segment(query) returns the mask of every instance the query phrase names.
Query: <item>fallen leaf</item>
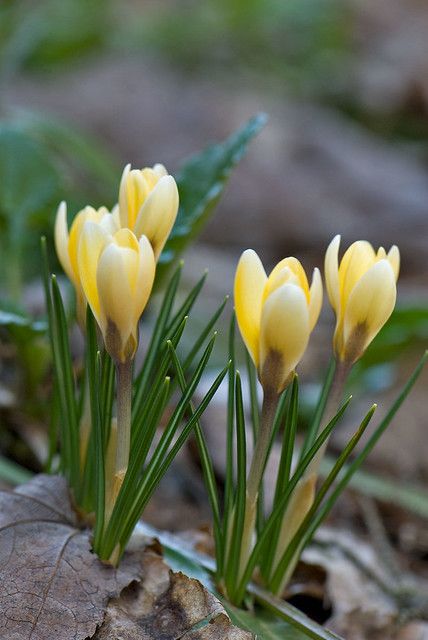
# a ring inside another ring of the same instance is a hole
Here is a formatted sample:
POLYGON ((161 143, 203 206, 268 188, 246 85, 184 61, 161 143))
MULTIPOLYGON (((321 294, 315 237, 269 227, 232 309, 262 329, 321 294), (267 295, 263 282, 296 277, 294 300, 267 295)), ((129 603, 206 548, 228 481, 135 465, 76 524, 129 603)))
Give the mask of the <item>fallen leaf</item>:
POLYGON ((220 602, 197 580, 189 578, 181 572, 172 572, 158 554, 147 550, 142 561, 142 580, 125 589, 119 598, 112 600, 108 607, 104 623, 95 635, 96 640, 109 640, 113 638, 123 640, 225 640, 251 640, 252 635, 233 625, 220 602))
POLYGON ((41 640, 57 638, 63 640, 82 640, 92 636, 103 621, 108 600, 119 595, 123 588, 139 578, 141 569, 135 555, 125 557, 118 570, 101 563, 91 551, 90 532, 80 527, 72 507, 66 483, 62 477, 40 475, 12 492, 0 491, 0 637, 4 640, 41 640))

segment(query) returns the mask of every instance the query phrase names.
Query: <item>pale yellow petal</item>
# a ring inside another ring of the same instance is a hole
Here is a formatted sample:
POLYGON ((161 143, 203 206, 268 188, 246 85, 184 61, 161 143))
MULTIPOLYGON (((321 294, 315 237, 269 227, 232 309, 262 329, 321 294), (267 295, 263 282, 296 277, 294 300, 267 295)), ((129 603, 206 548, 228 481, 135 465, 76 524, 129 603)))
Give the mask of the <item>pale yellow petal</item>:
POLYGON ((118 201, 119 211, 120 225, 123 227, 129 227, 128 218, 127 189, 127 183, 129 174, 131 169, 131 165, 127 164, 124 169, 122 175, 120 183, 119 192, 119 203, 118 201))
POLYGON ((238 264, 235 276, 234 289, 234 297, 236 316, 239 329, 244 342, 253 359, 257 367, 259 363, 259 339, 262 305, 263 292, 267 279, 265 271, 258 255, 252 250, 246 250, 242 254, 238 264))
POLYGON ((133 294, 135 298, 134 309, 134 323, 137 324, 141 315, 145 308, 151 293, 155 275, 156 263, 152 247, 146 236, 142 236, 139 242, 139 264, 136 284, 136 288, 133 294))
POLYGON ((267 299, 263 306, 261 317, 260 334, 260 358, 259 371, 263 374, 263 369, 268 357, 273 354, 281 356, 281 378, 279 386, 286 381, 289 375, 294 369, 302 357, 307 346, 310 332, 309 325, 309 312, 306 297, 301 287, 291 284, 285 284, 273 292, 267 299))
POLYGON ((54 238, 57 255, 63 269, 71 281, 76 285, 75 275, 72 268, 70 260, 68 247, 69 243, 69 238, 67 218, 67 205, 63 200, 60 204, 57 210, 54 232, 54 238))
POLYGON ((71 226, 69 242, 69 255, 72 268, 75 275, 76 281, 79 281, 78 254, 80 239, 83 227, 87 221, 96 222, 100 222, 108 209, 102 208, 97 210, 90 206, 87 206, 79 212, 75 217, 71 226))
POLYGON ((134 234, 130 229, 126 228, 121 228, 115 233, 113 237, 116 244, 121 247, 131 249, 137 252, 139 251, 139 246, 138 241, 134 234))
MULTIPOLYGON (((289 283, 294 284, 300 287, 300 281, 298 277, 288 266, 284 266, 283 268, 279 269, 275 268, 272 272, 268 278, 264 289, 263 296, 263 303, 271 293, 284 284, 289 283)), ((280 261, 283 263, 285 261, 280 261)))
POLYGON ((327 292, 331 305, 337 316, 339 314, 340 306, 340 292, 338 255, 341 237, 337 234, 330 243, 327 249, 325 256, 324 273, 327 292))
POLYGON ((291 256, 284 259, 279 262, 274 268, 268 278, 274 280, 278 277, 277 276, 284 268, 288 268, 294 275, 297 279, 299 284, 302 288, 306 296, 308 303, 309 301, 309 285, 305 271, 299 260, 296 258, 291 256))
POLYGON ((139 256, 137 252, 128 248, 123 248, 112 242, 105 247, 100 256, 97 269, 96 280, 102 317, 105 318, 105 324, 102 328, 107 347, 114 359, 125 360, 123 356, 125 347, 134 329, 134 307, 135 299, 132 293, 136 286, 139 256), (120 337, 121 344, 118 348, 115 340, 116 353, 113 353, 109 344, 109 334, 113 329, 120 337))
POLYGON ((160 178, 164 176, 168 175, 168 173, 164 165, 160 163, 156 163, 153 167, 153 172, 160 178))
POLYGON ((135 226, 135 234, 138 238, 145 234, 152 245, 156 260, 158 259, 174 224, 177 215, 179 202, 178 189, 175 181, 172 176, 163 176, 157 183, 145 201, 138 214, 135 226))
POLYGON ((310 290, 309 313, 309 321, 310 331, 312 331, 314 327, 318 320, 322 306, 323 298, 323 289, 321 275, 319 269, 315 267, 313 274, 310 290))
POLYGON ((392 267, 394 274, 396 282, 399 276, 400 266, 400 253, 398 247, 395 245, 393 245, 387 255, 387 258, 392 267))
POLYGON ((361 347, 352 359, 357 359, 368 346, 389 318, 394 308, 396 299, 396 286, 394 272, 388 260, 384 259, 376 263, 363 275, 354 288, 349 298, 344 317, 343 336, 343 355, 345 359, 349 353, 354 354, 355 349, 352 343, 357 339, 361 341, 361 347))
POLYGON ((340 296, 341 312, 344 313, 347 305, 348 299, 353 289, 363 275, 376 261, 376 254, 371 244, 366 241, 356 241, 346 251, 340 263, 339 270, 340 296))
POLYGON ((99 224, 89 221, 84 224, 80 238, 78 250, 78 271, 81 284, 87 300, 98 323, 102 329, 105 327, 105 318, 102 316, 97 286, 97 270, 99 258, 101 253, 107 244, 112 241, 112 238, 99 224))

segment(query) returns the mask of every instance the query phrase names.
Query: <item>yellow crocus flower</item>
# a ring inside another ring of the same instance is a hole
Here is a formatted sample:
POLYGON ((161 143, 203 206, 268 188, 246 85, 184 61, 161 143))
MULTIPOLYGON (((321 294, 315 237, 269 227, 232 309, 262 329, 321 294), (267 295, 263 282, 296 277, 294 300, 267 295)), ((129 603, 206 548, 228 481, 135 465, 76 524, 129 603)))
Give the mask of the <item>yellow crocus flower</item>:
POLYGON ((246 250, 240 258, 235 277, 234 293, 237 322, 245 344, 258 370, 260 380, 265 389, 272 386, 277 393, 283 390, 288 382, 290 375, 302 357, 307 346, 310 334, 318 319, 322 304, 322 284, 319 270, 315 268, 310 288, 304 269, 295 257, 288 257, 279 262, 268 277, 258 256, 253 250, 246 250))
POLYGON ((394 245, 387 254, 382 246, 377 252, 368 241, 355 241, 345 252, 339 265, 338 258, 340 238, 338 234, 330 243, 325 256, 325 276, 328 295, 336 316, 336 326, 334 336, 334 349, 338 359, 351 364, 358 360, 389 318, 394 308, 396 299, 396 282, 399 274, 400 256, 398 248, 394 245))
POLYGON ((131 229, 137 238, 145 234, 152 245, 156 261, 159 257, 174 224, 178 210, 179 199, 177 186, 174 179, 161 164, 157 164, 152 168, 145 168, 141 170, 132 170, 128 163, 123 172, 119 192, 119 211, 121 226, 131 229))
POLYGON ((77 302, 77 312, 80 325, 84 328, 85 322, 86 301, 80 279, 77 257, 78 255, 78 248, 83 227, 86 221, 90 221, 100 223, 105 230, 113 233, 118 230, 120 225, 118 211, 117 207, 111 214, 105 206, 98 209, 87 206, 77 213, 72 223, 70 230, 68 230, 67 215, 67 206, 65 202, 61 202, 58 208, 55 221, 54 236, 56 250, 58 258, 66 274, 74 286, 76 292, 77 302))
POLYGON ((142 236, 139 242, 131 230, 122 228, 111 234, 102 223, 87 221, 82 228, 77 258, 79 276, 84 293, 103 335, 106 348, 116 363, 125 363, 133 358, 138 344, 138 322, 150 296, 155 274, 155 261, 152 247, 146 236, 142 236))

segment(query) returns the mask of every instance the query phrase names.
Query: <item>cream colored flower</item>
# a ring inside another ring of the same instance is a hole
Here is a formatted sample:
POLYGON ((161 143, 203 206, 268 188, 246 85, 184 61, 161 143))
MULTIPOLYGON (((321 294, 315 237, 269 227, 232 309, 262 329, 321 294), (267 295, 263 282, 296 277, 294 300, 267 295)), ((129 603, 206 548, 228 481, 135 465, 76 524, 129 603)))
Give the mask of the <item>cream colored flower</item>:
POLYGON ((307 346, 310 334, 317 321, 322 304, 322 285, 319 270, 315 268, 310 288, 304 269, 296 258, 290 257, 279 262, 268 277, 258 256, 253 250, 246 250, 241 257, 236 271, 234 293, 236 315, 240 332, 258 370, 259 377, 264 387, 272 386, 279 393, 288 383, 290 375, 302 357, 307 346))
POLYGON ((83 328, 85 324, 86 302, 79 274, 77 257, 79 244, 82 231, 85 222, 90 221, 101 224, 102 228, 111 233, 113 233, 118 230, 120 225, 119 218, 119 213, 117 207, 111 214, 105 206, 98 209, 87 206, 77 213, 73 220, 69 233, 67 219, 67 206, 65 202, 61 202, 57 211, 54 232, 55 245, 58 258, 66 274, 73 284, 76 292, 77 302, 77 312, 79 323, 83 328))
POLYGON ((132 170, 131 165, 127 165, 124 169, 120 185, 119 196, 119 211, 121 226, 131 229, 137 238, 146 235, 152 245, 156 261, 159 257, 174 224, 178 211, 179 197, 176 183, 173 177, 168 174, 164 166, 156 163, 153 168, 145 168, 141 170, 132 170))
POLYGON ((341 236, 337 235, 330 244, 325 255, 325 276, 328 295, 336 316, 336 326, 334 336, 334 349, 339 360, 353 363, 361 357, 365 350, 389 318, 394 308, 396 300, 396 282, 399 274, 400 256, 398 248, 394 245, 387 254, 382 246, 377 252, 368 241, 356 241, 347 249, 339 265, 338 256, 341 236))
POLYGON ((102 223, 87 221, 82 229, 77 258, 79 276, 84 293, 103 335, 106 348, 116 362, 126 362, 133 358, 138 345, 138 322, 150 296, 155 274, 155 261, 152 247, 146 236, 142 236, 139 241, 129 229, 119 229, 113 234, 104 228, 102 223))

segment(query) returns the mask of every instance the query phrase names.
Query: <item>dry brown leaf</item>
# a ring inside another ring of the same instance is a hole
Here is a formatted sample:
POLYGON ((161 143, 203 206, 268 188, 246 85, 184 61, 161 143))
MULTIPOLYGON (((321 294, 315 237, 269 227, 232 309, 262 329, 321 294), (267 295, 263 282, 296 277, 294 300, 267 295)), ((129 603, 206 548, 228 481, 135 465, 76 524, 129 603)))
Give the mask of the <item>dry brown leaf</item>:
POLYGON ((72 508, 66 482, 62 477, 41 475, 12 492, 0 491, 0 637, 4 640, 44 640, 56 638, 63 640, 82 640, 93 635, 98 625, 102 624, 109 599, 119 594, 123 588, 139 577, 141 570, 134 557, 126 557, 119 570, 102 564, 91 551, 89 532, 80 528, 72 508))
POLYGON ((129 640, 250 640, 252 635, 232 625, 230 620, 220 602, 195 579, 191 579, 180 572, 175 573, 170 570, 159 555, 147 550, 144 555, 142 580, 139 584, 135 583, 123 592, 119 598, 111 601, 108 607, 105 622, 94 637, 98 640, 109 640, 113 639, 129 640))

